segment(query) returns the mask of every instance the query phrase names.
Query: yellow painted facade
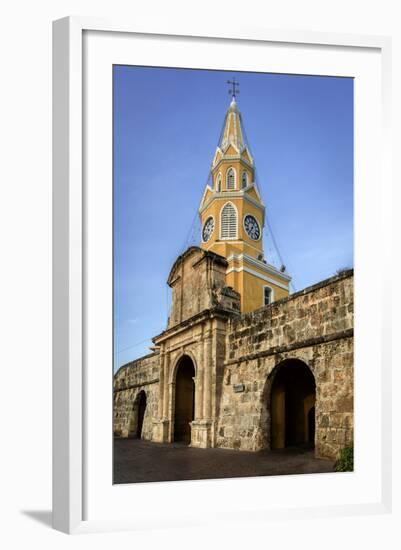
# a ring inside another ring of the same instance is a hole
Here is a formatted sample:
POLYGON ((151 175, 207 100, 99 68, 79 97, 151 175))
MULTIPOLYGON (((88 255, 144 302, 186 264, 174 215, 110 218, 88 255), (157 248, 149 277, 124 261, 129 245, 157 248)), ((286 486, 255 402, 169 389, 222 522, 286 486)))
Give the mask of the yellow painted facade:
POLYGON ((210 183, 206 187, 199 209, 202 230, 201 247, 225 257, 228 261, 226 276, 227 285, 233 287, 241 296, 241 312, 252 311, 268 303, 288 296, 290 278, 288 274, 277 269, 265 260, 263 250, 263 229, 265 221, 265 208, 255 181, 254 161, 245 140, 240 113, 234 96, 225 117, 224 128, 212 162, 210 183))

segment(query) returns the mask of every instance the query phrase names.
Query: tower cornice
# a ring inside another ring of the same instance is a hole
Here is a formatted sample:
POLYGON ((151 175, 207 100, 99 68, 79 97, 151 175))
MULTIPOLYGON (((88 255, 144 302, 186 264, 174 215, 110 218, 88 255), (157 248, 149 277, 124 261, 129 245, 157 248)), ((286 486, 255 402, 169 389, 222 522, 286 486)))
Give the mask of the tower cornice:
POLYGON ((263 212, 263 216, 264 218, 265 206, 261 200, 259 201, 250 196, 247 192, 253 188, 257 189, 256 188, 253 183, 246 188, 239 190, 227 191, 215 192, 209 185, 206 187, 205 194, 208 188, 213 194, 207 201, 204 205, 199 208, 199 214, 202 214, 209 206, 214 200, 227 200, 235 198, 242 198, 246 201, 255 206, 263 212))
POLYGON ((279 278, 289 283, 293 279, 288 274, 281 271, 271 264, 262 261, 243 253, 237 255, 233 254, 227 257, 227 261, 229 265, 227 269, 231 269, 230 264, 238 262, 248 264, 257 268, 269 274, 279 278))
POLYGON ((223 154, 223 155, 216 164, 212 164, 211 169, 213 172, 217 171, 218 167, 224 162, 233 162, 237 161, 242 162, 252 170, 254 170, 254 164, 250 162, 246 159, 240 154, 236 155, 227 155, 223 154))

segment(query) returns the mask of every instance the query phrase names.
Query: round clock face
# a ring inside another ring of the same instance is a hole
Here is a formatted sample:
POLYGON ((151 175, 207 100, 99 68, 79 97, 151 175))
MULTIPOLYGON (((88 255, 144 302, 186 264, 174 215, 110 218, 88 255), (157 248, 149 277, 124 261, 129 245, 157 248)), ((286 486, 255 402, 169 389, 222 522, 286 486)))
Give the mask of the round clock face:
POLYGON ((246 215, 244 219, 244 227, 249 237, 253 240, 257 240, 260 238, 261 230, 260 232, 260 227, 255 217, 251 215, 246 215))
POLYGON ((204 242, 207 242, 210 238, 213 232, 214 228, 214 219, 210 216, 205 222, 202 231, 202 238, 204 242))

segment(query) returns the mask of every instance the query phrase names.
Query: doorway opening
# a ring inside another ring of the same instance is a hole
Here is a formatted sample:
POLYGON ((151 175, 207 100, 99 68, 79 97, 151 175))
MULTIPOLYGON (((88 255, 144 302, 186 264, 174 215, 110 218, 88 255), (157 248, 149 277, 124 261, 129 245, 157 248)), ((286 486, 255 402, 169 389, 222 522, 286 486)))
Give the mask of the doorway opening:
POLYGON ((302 360, 292 359, 284 361, 277 366, 277 371, 272 385, 271 394, 271 448, 276 449, 302 445, 314 447, 315 435, 315 414, 316 386, 313 374, 309 367, 302 360))
POLYGON ((195 375, 195 368, 192 359, 188 356, 183 356, 179 363, 176 374, 175 385, 175 400, 174 423, 174 442, 179 442, 189 445, 191 442, 191 423, 194 419, 195 389, 195 385, 194 381, 195 375))
POLYGON ((146 393, 142 389, 137 396, 134 401, 133 408, 131 415, 129 430, 129 437, 134 438, 141 439, 143 435, 143 427, 144 421, 147 402, 146 393))

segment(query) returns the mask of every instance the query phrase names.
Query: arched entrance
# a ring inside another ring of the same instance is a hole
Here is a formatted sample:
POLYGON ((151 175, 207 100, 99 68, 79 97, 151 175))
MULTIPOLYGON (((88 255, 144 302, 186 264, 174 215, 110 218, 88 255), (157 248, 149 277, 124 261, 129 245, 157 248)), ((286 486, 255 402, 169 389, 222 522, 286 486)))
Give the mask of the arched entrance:
POLYGON ((194 419, 195 385, 194 381, 195 373, 195 368, 192 359, 188 356, 183 356, 180 360, 177 368, 175 382, 175 400, 174 423, 174 441, 189 444, 191 443, 191 423, 194 419))
POLYGON ((141 439, 143 430, 143 424, 145 415, 147 400, 145 391, 141 390, 137 396, 134 401, 130 422, 129 429, 129 437, 141 439))
POLYGON ((271 409, 271 448, 275 449, 306 444, 314 445, 315 435, 315 409, 316 389, 315 380, 312 372, 303 361, 295 359, 286 360, 279 364, 272 384, 270 405, 271 409))

